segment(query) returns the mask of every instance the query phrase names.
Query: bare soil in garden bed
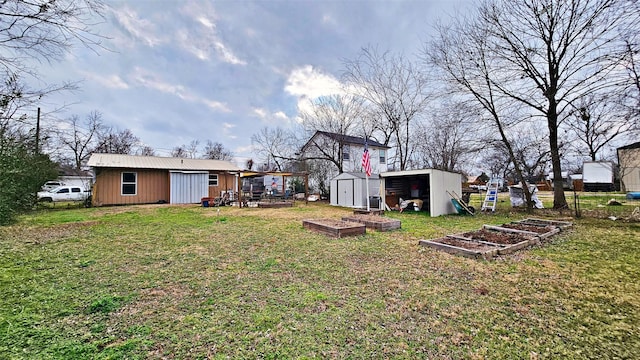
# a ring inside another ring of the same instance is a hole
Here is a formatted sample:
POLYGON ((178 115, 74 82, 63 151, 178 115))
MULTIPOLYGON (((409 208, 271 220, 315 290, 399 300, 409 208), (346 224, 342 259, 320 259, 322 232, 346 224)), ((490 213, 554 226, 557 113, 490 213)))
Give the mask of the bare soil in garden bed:
POLYGON ((470 250, 483 252, 490 250, 495 249, 495 246, 488 245, 473 241, 466 241, 449 237, 445 237, 439 239, 431 240, 431 241, 453 246, 470 250))
POLYGON ((345 228, 350 228, 358 226, 361 226, 361 224, 352 222, 335 219, 308 219, 310 220, 305 220, 306 222, 313 223, 332 228, 340 229, 345 228))
POLYGON ((534 232, 540 234, 545 234, 553 231, 557 228, 553 226, 545 226, 529 225, 517 223, 509 223, 500 225, 500 227, 518 230, 525 231, 534 232))
POLYGON ((354 219, 366 221, 378 223, 394 223, 399 221, 395 219, 393 219, 387 218, 379 215, 367 214, 353 214, 343 217, 344 218, 352 218, 354 219))
POLYGON ((488 242, 498 244, 505 244, 507 245, 520 243, 524 241, 529 241, 533 238, 522 234, 505 232, 501 232, 484 229, 475 231, 467 232, 461 235, 464 237, 469 238, 475 240, 488 242))

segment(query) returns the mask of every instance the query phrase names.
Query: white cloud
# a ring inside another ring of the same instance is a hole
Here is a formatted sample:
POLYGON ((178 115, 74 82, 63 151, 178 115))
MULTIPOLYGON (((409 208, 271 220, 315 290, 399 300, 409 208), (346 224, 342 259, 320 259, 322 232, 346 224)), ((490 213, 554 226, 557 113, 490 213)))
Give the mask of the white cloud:
POLYGON ((260 108, 252 108, 252 115, 258 117, 263 123, 267 123, 271 125, 275 123, 289 122, 289 118, 283 111, 279 111, 272 113, 268 113, 266 109, 260 108))
POLYGON ((188 26, 179 31, 179 44, 187 51, 193 54, 199 59, 204 61, 210 59, 211 53, 215 53, 220 60, 227 63, 235 65, 247 65, 245 61, 236 56, 222 40, 217 30, 216 23, 217 17, 214 10, 210 4, 189 3, 180 10, 193 21, 201 26, 188 26))
POLYGON ((288 116, 283 112, 281 111, 279 111, 273 114, 276 119, 284 120, 288 120, 288 116))
POLYGON ((141 19, 135 11, 126 6, 120 9, 111 8, 116 20, 130 35, 148 46, 153 47, 163 42, 163 39, 157 35, 158 31, 156 29, 154 24, 150 21, 145 19, 141 19))
POLYGON ((253 114, 261 119, 265 119, 267 115, 267 111, 265 109, 259 108, 254 108, 253 110, 253 114))
POLYGON ((165 93, 174 95, 179 98, 188 102, 201 103, 209 107, 214 110, 222 112, 229 112, 231 111, 226 104, 216 101, 207 99, 199 96, 183 86, 168 83, 159 78, 159 76, 155 74, 140 68, 135 68, 132 78, 134 82, 141 86, 165 93))
POLYGON ((117 75, 103 75, 90 72, 81 71, 80 73, 85 77, 90 80, 96 82, 106 88, 117 89, 128 89, 129 85, 121 78, 117 75))
POLYGON ((228 108, 227 104, 221 102, 210 100, 209 100, 204 99, 200 101, 203 103, 213 110, 214 110, 222 112, 230 112, 232 111, 228 108))
POLYGON ((285 91, 289 94, 303 98, 313 99, 324 96, 343 93, 341 83, 331 75, 324 74, 318 70, 314 69, 312 65, 307 65, 303 67, 294 69, 289 75, 285 87, 285 91))
POLYGON ((213 29, 215 26, 213 22, 207 18, 203 16, 201 16, 197 18, 197 21, 207 28, 213 29))
POLYGON ((235 139, 238 137, 235 135, 233 135, 231 130, 236 127, 236 125, 231 123, 223 122, 222 126, 223 130, 222 130, 224 135, 231 139, 235 139))
MULTIPOLYGON (((295 69, 289 74, 285 87, 285 91, 290 94, 298 97, 297 106, 299 112, 307 112, 311 111, 311 100, 324 96, 344 93, 343 87, 337 79, 330 75, 325 74, 315 69, 310 64, 303 67, 295 69)), ((301 122, 299 118, 295 121, 301 122)))

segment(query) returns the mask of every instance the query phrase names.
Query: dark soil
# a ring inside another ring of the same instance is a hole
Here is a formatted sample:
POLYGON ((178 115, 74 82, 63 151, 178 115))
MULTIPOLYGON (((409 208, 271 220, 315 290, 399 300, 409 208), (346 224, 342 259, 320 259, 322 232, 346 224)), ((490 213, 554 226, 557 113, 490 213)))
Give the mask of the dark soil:
POLYGON ((384 217, 379 215, 361 214, 355 214, 347 216, 350 218, 354 218, 360 220, 368 221, 378 223, 389 223, 398 221, 399 220, 384 217))
POLYGON ((462 248, 470 250, 479 251, 484 251, 493 249, 494 247, 484 244, 478 243, 471 241, 466 241, 447 237, 439 239, 433 240, 432 241, 444 244, 462 248))
POLYGON ((504 224, 499 226, 501 227, 508 228, 517 230, 533 232, 540 234, 544 234, 552 231, 556 229, 554 226, 543 226, 529 225, 513 223, 509 223, 511 224, 504 224))
POLYGON ((319 224, 336 229, 350 228, 353 227, 358 226, 362 226, 362 224, 333 219, 314 219, 308 221, 319 224))
POLYGON ((464 233, 463 236, 475 240, 484 241, 493 243, 498 244, 504 244, 508 245, 515 244, 525 241, 530 240, 531 237, 524 235, 515 233, 501 232, 483 229, 475 231, 464 233))

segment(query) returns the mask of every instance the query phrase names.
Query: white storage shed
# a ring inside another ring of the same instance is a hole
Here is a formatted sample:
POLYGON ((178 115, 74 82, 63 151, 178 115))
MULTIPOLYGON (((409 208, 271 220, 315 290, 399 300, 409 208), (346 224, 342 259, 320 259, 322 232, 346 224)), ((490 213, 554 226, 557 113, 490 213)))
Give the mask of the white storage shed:
POLYGON ((406 200, 419 199, 423 201, 422 211, 428 211, 432 217, 448 214, 453 214, 457 212, 451 201, 451 198, 447 192, 454 192, 461 197, 462 183, 462 174, 433 169, 422 169, 420 170, 413 170, 389 172, 380 173, 382 188, 382 203, 390 208, 394 207, 400 203, 400 198, 406 200))
MULTIPOLYGON (((339 206, 367 209, 367 187, 366 189, 367 179, 365 173, 347 173, 345 172, 332 179, 330 185, 330 205, 339 206)), ((380 189, 381 185, 378 174, 372 174, 369 178, 369 187, 370 209, 379 209, 381 204, 379 200, 381 191, 380 189)))

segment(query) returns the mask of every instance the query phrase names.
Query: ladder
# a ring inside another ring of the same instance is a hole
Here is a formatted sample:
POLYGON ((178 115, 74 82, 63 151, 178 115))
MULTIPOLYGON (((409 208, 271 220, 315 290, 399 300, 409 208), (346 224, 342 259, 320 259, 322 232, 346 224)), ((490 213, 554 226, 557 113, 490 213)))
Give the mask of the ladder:
POLYGON ((487 185, 487 190, 484 201, 482 205, 481 211, 486 211, 490 210, 493 212, 495 212, 496 205, 498 197, 498 193, 499 183, 490 181, 487 185))

